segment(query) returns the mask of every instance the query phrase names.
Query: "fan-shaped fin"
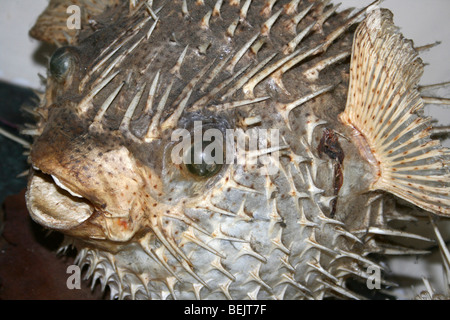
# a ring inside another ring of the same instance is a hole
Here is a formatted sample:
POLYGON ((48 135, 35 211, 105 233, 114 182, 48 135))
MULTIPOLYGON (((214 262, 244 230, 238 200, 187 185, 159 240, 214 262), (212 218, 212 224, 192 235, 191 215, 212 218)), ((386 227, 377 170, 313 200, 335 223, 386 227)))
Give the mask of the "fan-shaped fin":
POLYGON ((353 46, 348 97, 345 110, 340 117, 342 122, 354 128, 354 140, 363 154, 376 170, 376 177, 370 188, 385 190, 418 206, 439 215, 450 215, 450 194, 449 151, 441 147, 438 141, 430 139, 430 121, 417 115, 417 111, 423 108, 424 103, 417 86, 423 71, 423 64, 413 47, 412 42, 403 38, 394 25, 391 11, 376 9, 369 14, 356 30, 353 46))

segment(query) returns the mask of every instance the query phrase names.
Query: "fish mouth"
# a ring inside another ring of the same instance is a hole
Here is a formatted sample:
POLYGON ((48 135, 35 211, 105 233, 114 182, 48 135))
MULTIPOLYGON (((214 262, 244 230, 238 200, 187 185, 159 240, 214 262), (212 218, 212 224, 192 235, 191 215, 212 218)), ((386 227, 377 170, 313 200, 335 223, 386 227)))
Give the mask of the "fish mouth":
POLYGON ((62 230, 70 230, 80 225, 90 218, 96 210, 93 204, 87 199, 73 191, 65 185, 55 176, 41 172, 38 168, 34 168, 31 172, 29 179, 26 197, 28 209, 33 220, 42 225, 51 229, 62 230))

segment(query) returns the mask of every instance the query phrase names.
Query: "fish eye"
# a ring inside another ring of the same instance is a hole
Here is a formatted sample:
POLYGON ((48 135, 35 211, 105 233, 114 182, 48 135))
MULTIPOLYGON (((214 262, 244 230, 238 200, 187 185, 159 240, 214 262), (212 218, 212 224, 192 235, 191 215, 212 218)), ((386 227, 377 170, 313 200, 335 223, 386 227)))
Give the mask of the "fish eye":
POLYGON ((189 172, 195 176, 203 178, 208 178, 213 176, 217 174, 223 166, 224 161, 223 152, 223 148, 215 148, 208 142, 203 142, 197 145, 193 144, 187 153, 185 161, 185 165, 189 172))
POLYGON ((73 48, 69 47, 61 47, 56 50, 52 56, 49 63, 49 68, 51 76, 56 80, 60 81, 66 78, 70 73, 73 69, 76 63, 75 52, 73 48))

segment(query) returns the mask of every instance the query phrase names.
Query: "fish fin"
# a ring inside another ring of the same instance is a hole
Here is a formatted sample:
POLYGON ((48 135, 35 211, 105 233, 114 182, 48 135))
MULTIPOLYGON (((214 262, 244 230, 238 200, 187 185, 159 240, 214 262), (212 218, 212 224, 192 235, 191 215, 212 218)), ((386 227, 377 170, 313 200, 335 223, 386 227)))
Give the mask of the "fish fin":
POLYGON ((104 12, 107 7, 118 5, 121 0, 106 0, 102 1, 96 0, 51 0, 43 13, 39 17, 29 33, 31 37, 48 43, 60 45, 67 44, 71 45, 76 44, 76 40, 79 29, 73 28, 71 22, 75 22, 75 15, 79 14, 80 27, 83 28, 94 17, 104 12), (71 7, 72 6, 77 6, 77 8, 71 7))
POLYGON ((413 47, 412 41, 404 39, 393 23, 392 14, 389 10, 376 9, 371 12, 359 26, 355 33, 350 70, 350 80, 346 109, 340 116, 341 121, 353 128, 353 139, 363 155, 373 166, 376 173, 370 190, 384 190, 412 203, 421 208, 439 215, 450 216, 450 174, 449 170, 450 150, 441 147, 439 141, 430 139, 431 121, 418 115, 425 104, 418 90, 418 83, 423 73, 424 64, 413 47))

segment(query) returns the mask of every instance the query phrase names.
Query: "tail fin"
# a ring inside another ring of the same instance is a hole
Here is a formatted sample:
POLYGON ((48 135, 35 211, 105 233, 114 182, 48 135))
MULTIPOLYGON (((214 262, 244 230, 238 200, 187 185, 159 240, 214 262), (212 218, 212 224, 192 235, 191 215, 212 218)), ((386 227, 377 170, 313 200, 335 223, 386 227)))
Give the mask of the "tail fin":
POLYGON ((449 150, 441 148, 439 141, 430 139, 431 120, 418 116, 417 112, 423 108, 424 104, 417 87, 423 72, 423 64, 414 49, 411 41, 405 40, 394 25, 391 11, 378 9, 371 12, 358 28, 355 34, 350 71, 350 82, 346 109, 340 116, 342 122, 354 128, 358 146, 368 154, 368 158, 377 171, 377 177, 372 185, 372 190, 385 190, 418 206, 439 215, 450 216, 450 195, 449 150))

